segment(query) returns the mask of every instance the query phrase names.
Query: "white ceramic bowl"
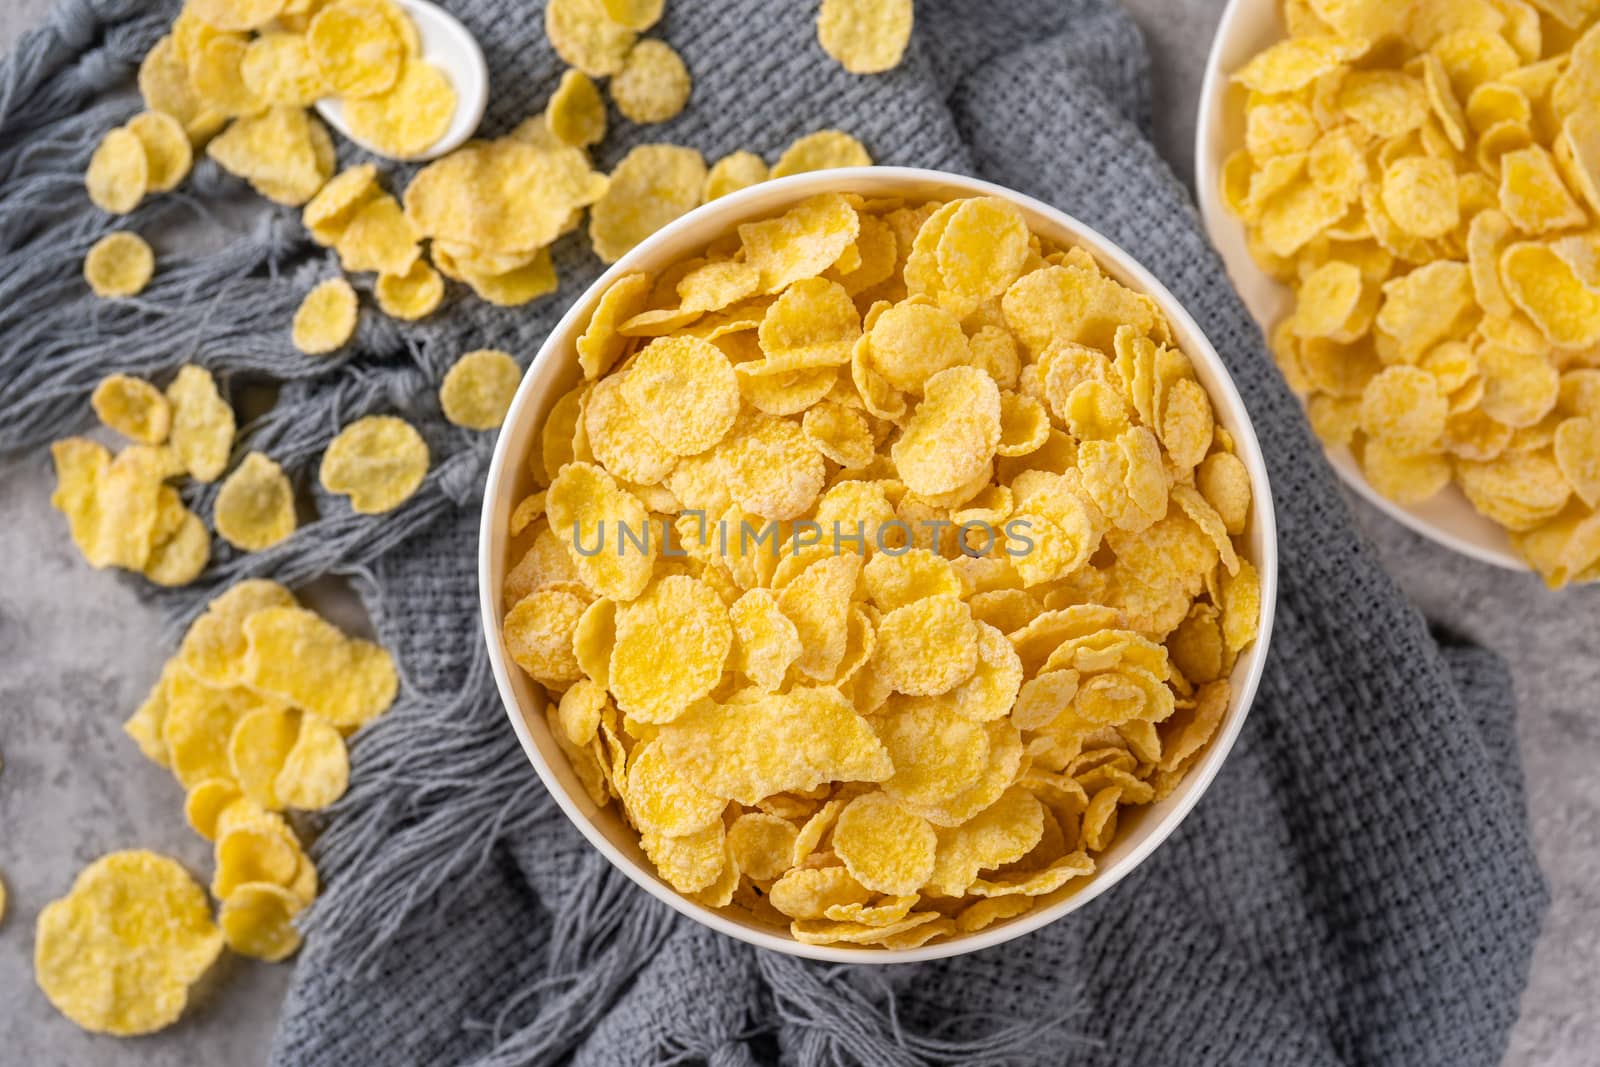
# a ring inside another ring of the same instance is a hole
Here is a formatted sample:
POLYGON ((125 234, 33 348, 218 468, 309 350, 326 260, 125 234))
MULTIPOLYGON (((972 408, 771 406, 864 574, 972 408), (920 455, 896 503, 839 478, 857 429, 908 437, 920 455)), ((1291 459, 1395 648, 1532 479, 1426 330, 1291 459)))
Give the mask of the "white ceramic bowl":
POLYGON ((826 961, 862 963, 915 962, 975 951, 1019 937, 1079 908, 1123 879, 1175 829, 1210 784, 1238 735, 1262 674, 1272 627, 1277 580, 1277 549, 1274 516, 1266 467, 1240 397, 1214 349, 1174 297, 1128 255, 1084 224, 1042 203, 999 186, 946 173, 911 168, 873 167, 816 172, 764 183, 720 199, 673 222, 624 256, 575 303, 549 336, 527 372, 503 425, 488 476, 481 526, 479 572, 482 621, 496 680, 513 726, 533 766, 556 801, 590 842, 645 891, 712 929, 769 950, 826 961), (620 275, 637 271, 655 272, 694 253, 741 222, 773 216, 806 197, 829 191, 855 192, 869 197, 950 198, 988 194, 1015 202, 1035 231, 1056 241, 1086 246, 1114 278, 1157 299, 1214 403, 1219 423, 1230 431, 1251 478, 1255 502, 1246 539, 1263 584, 1259 639, 1239 659, 1233 675, 1233 705, 1207 750, 1178 788, 1162 802, 1123 813, 1117 841, 1098 858, 1098 873, 1067 887, 1018 919, 975 933, 909 950, 805 945, 776 929, 713 911, 677 893, 659 878, 638 845, 637 836, 613 807, 597 809, 585 792, 546 728, 543 691, 506 656, 499 629, 507 609, 500 594, 506 566, 509 515, 531 482, 524 460, 551 405, 580 378, 574 347, 602 292, 620 275))
MULTIPOLYGON (((1219 24, 1207 65, 1200 98, 1195 155, 1197 192, 1205 226, 1245 304, 1265 332, 1293 308, 1291 290, 1263 272, 1249 255, 1244 224, 1227 210, 1220 193, 1221 170, 1228 156, 1244 144, 1243 88, 1231 83, 1230 76, 1260 51, 1288 35, 1280 13, 1280 0, 1230 0, 1219 24)), ((1440 544, 1485 563, 1512 570, 1527 571, 1529 566, 1513 550, 1505 530, 1475 510, 1455 484, 1421 504, 1401 505, 1383 496, 1368 483, 1349 447, 1326 448, 1330 465, 1352 489, 1403 525, 1440 544)))

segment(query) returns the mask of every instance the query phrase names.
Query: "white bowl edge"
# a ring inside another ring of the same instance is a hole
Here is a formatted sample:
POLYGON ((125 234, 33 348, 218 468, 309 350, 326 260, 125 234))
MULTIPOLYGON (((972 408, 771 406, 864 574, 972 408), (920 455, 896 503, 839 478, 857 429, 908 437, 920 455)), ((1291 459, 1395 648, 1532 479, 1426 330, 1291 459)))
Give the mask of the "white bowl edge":
POLYGON ((1176 829, 1204 793, 1234 745, 1258 689, 1270 645, 1278 583, 1276 526, 1267 468, 1243 403, 1221 360, 1194 320, 1165 287, 1125 252, 1085 224, 1037 200, 998 185, 938 171, 888 166, 812 172, 754 186, 703 206, 664 227, 613 265, 574 304, 551 332, 528 369, 504 421, 487 476, 479 538, 480 617, 499 694, 525 753, 563 812, 604 856, 644 890, 698 923, 761 948, 820 961, 864 964, 913 963, 983 950, 1029 933, 1084 906, 1128 875, 1176 829), (1254 493, 1248 551, 1261 576, 1261 615, 1257 640, 1234 665, 1232 702, 1223 724, 1199 761, 1170 796, 1131 815, 1136 824, 1103 853, 1094 876, 1018 918, 974 934, 907 950, 802 944, 761 925, 739 921, 689 900, 661 881, 645 860, 635 834, 612 808, 596 809, 548 734, 538 687, 506 657, 499 633, 503 611, 499 603, 510 510, 516 503, 520 464, 563 383, 578 381, 572 345, 600 295, 618 276, 636 271, 656 271, 707 244, 742 221, 769 216, 806 197, 828 191, 856 192, 868 196, 1002 196, 1019 206, 1037 231, 1085 246, 1110 273, 1160 303, 1247 468, 1254 493))
MULTIPOLYGON (((1290 290, 1261 271, 1248 252, 1243 224, 1227 210, 1220 196, 1221 167, 1229 152, 1243 145, 1243 118, 1229 76, 1262 49, 1287 35, 1275 0, 1230 0, 1219 22, 1208 58, 1200 96, 1195 149, 1195 178, 1202 217, 1207 234, 1218 251, 1239 294, 1264 333, 1290 309, 1290 290)), ((1504 569, 1528 573, 1531 567, 1513 551, 1507 532, 1474 509, 1454 483, 1432 499, 1415 505, 1402 505, 1383 496, 1366 480, 1350 448, 1323 449, 1334 470, 1351 489, 1391 518, 1420 535, 1470 558, 1504 569)))

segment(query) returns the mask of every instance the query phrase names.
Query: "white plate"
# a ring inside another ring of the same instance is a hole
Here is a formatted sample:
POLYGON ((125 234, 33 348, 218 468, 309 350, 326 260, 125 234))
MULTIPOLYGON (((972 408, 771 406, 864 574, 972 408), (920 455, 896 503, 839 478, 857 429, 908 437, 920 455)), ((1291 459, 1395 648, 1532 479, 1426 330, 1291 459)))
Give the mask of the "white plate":
POLYGON ((1083 906, 1132 872, 1180 824, 1213 779, 1238 736, 1260 680, 1270 642, 1277 587, 1277 538, 1268 472, 1243 403, 1219 356, 1191 317, 1162 285, 1130 256, 1088 226, 1036 200, 996 185, 952 174, 912 168, 870 167, 815 172, 763 183, 719 199, 676 220, 630 251, 585 292, 554 328, 527 371, 500 432, 487 480, 478 549, 481 619, 495 677, 509 717, 529 759, 554 799, 590 843, 635 883, 681 913, 713 929, 765 949, 825 961, 859 963, 913 962, 978 951, 1031 932, 1083 906), (702 906, 664 883, 644 856, 635 833, 613 807, 595 807, 546 728, 544 692, 506 656, 499 629, 507 607, 502 602, 510 513, 531 487, 525 459, 552 404, 580 379, 574 346, 602 293, 621 275, 638 271, 654 273, 699 251, 744 221, 775 216, 806 197, 829 191, 854 192, 867 197, 949 198, 982 195, 1003 197, 1018 205, 1033 230, 1062 244, 1076 243, 1090 250, 1113 278, 1156 299, 1213 402, 1218 424, 1229 430, 1250 476, 1254 498, 1245 555, 1257 564, 1263 588, 1259 636, 1234 665, 1232 703, 1212 743, 1173 793, 1160 802, 1122 813, 1118 838, 1098 859, 1098 873, 1045 898, 1030 913, 981 931, 910 950, 804 945, 771 926, 747 921, 702 906))
MULTIPOLYGON (((1220 195, 1220 173, 1227 156, 1244 143, 1243 88, 1230 83, 1230 76, 1258 52, 1287 36, 1277 0, 1231 0, 1222 16, 1209 57, 1201 94, 1196 143, 1196 182, 1204 224, 1246 306, 1265 332, 1293 307, 1290 290, 1263 272, 1248 253, 1244 224, 1227 210, 1220 195)), ((1347 484, 1375 506, 1414 531, 1446 547, 1483 562, 1510 570, 1529 571, 1528 565, 1513 551, 1507 531, 1477 512, 1455 484, 1423 503, 1403 506, 1381 495, 1367 482, 1349 448, 1326 448, 1328 460, 1347 484)))

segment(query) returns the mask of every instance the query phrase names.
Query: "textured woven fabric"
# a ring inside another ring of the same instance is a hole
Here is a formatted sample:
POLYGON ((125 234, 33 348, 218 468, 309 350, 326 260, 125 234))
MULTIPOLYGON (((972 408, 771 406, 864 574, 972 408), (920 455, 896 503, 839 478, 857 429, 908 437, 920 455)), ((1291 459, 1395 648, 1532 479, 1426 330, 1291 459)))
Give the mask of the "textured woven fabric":
MULTIPOLYGON (((114 369, 157 376, 190 359, 214 368, 236 390, 257 375, 287 381, 271 411, 245 428, 240 448, 263 448, 309 488, 318 454, 342 423, 367 412, 396 411, 424 428, 436 461, 422 492, 389 517, 361 517, 319 492, 317 519, 268 552, 220 556, 199 588, 161 596, 175 627, 221 584, 257 573, 299 583, 329 572, 352 578, 406 677, 397 707, 354 741, 355 779, 316 850, 328 889, 315 908, 274 1052, 276 1064, 819 1064, 1494 1064, 1502 1053, 1546 900, 1526 830, 1507 673, 1489 653, 1439 645, 1359 540, 1318 448, 1202 233, 1190 202, 1146 140, 1149 70, 1137 31, 1105 0, 924 1, 908 61, 888 76, 852 78, 826 59, 814 41, 814 4, 797 0, 673 0, 657 34, 682 52, 697 81, 690 109, 668 125, 621 126, 597 155, 603 167, 643 140, 689 143, 712 159, 740 147, 771 157, 796 136, 832 124, 856 133, 879 161, 974 173, 1047 200, 1097 227, 1147 265, 1192 312, 1232 369, 1268 456, 1280 525, 1283 582, 1270 661, 1256 706, 1228 763, 1182 828, 1122 885, 1063 921, 994 950, 912 968, 826 967, 755 951, 677 917, 607 867, 555 809, 518 750, 488 677, 476 619, 475 522, 489 441, 443 423, 434 387, 461 350, 492 344, 529 359, 561 310, 598 271, 579 234, 557 245, 560 296, 513 312, 458 297, 428 323, 404 329, 368 313, 351 355, 305 360, 288 347, 287 322, 301 293, 333 266, 286 211, 234 211, 239 186, 203 163, 184 192, 143 206, 128 223, 169 234, 201 216, 232 228, 208 253, 169 235, 156 281, 140 299, 110 306, 90 300, 76 274, 86 246, 112 225, 83 199, 80 175, 97 134, 134 111, 133 66, 173 14, 173 3, 71 0, 0 69, 0 449, 32 447, 85 425, 91 386, 114 369)), ((481 38, 495 79, 490 135, 539 109, 561 72, 533 0, 453 0, 447 3, 481 38)))

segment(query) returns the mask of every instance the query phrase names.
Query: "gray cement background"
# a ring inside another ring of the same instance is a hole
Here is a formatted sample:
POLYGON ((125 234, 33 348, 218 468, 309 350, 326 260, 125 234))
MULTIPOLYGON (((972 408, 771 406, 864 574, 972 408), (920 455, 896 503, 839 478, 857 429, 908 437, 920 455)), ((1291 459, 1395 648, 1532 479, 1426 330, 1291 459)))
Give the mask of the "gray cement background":
MULTIPOLYGON (((0 755, 0 873, 9 888, 9 913, 0 925, 0 1062, 55 1067, 263 1063, 290 967, 234 959, 219 969, 181 1024, 160 1035, 126 1042, 83 1034, 52 1010, 31 980, 32 929, 39 907, 65 892, 76 872, 94 857, 115 848, 148 847, 176 855, 198 871, 209 870, 208 847, 181 823, 182 792, 168 774, 140 757, 118 728, 156 676, 167 650, 159 646, 155 622, 121 582, 90 570, 71 547, 48 500, 52 484, 46 455, 0 459, 0 755)), ((1600 588, 1550 595, 1533 578, 1494 570, 1435 547, 1358 502, 1356 514, 1402 588, 1429 618, 1501 652, 1516 672, 1521 742, 1537 846, 1555 897, 1506 1063, 1566 1067, 1592 1063, 1600 1041, 1600 588)), ((1159 143, 1181 176, 1189 178, 1195 103, 1205 54, 1224 0, 1125 0, 1146 30, 1154 60, 1159 143)), ((0 0, 0 50, 41 19, 52 0, 0 0)))

